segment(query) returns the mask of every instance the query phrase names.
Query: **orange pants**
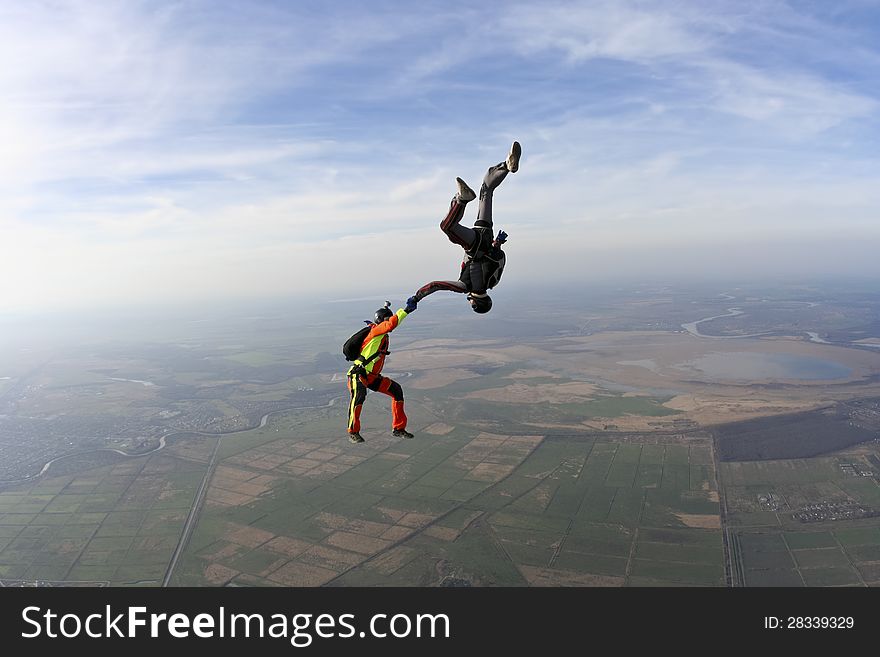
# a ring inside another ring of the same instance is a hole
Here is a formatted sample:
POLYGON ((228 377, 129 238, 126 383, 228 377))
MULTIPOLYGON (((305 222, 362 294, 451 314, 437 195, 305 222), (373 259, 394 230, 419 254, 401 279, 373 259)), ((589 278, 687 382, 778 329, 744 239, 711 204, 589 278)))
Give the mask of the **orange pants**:
POLYGON ((347 383, 351 396, 349 410, 348 433, 356 433, 360 432, 360 414, 368 389, 374 391, 383 393, 392 397, 392 429, 405 429, 407 424, 407 418, 404 411, 404 401, 402 387, 396 382, 380 375, 372 374, 361 376, 354 374, 349 374, 347 383))

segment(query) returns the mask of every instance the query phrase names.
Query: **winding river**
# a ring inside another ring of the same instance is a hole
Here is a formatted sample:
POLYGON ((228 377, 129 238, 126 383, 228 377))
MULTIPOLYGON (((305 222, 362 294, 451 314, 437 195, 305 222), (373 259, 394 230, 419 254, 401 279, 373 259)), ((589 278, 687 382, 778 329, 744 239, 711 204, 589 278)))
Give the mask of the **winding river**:
MULTIPOLYGON (((727 308, 727 313, 704 318, 692 322, 680 324, 682 328, 695 337, 711 339, 734 339, 759 337, 770 334, 770 331, 741 335, 709 335, 699 332, 698 324, 725 317, 732 317, 744 314, 738 307, 727 308)), ((810 342, 818 344, 846 347, 859 347, 880 348, 880 343, 856 342, 833 342, 823 339, 816 331, 802 331, 807 335, 810 342)), ((818 306, 818 302, 795 301, 790 303, 804 304, 810 307, 818 306)))
POLYGON ((757 337, 768 334, 770 332, 764 332, 741 335, 732 335, 722 336, 702 334, 697 327, 701 323, 725 317, 731 317, 745 314, 738 308, 728 308, 727 313, 700 319, 693 322, 680 324, 688 333, 697 337, 712 339, 736 339, 757 337))

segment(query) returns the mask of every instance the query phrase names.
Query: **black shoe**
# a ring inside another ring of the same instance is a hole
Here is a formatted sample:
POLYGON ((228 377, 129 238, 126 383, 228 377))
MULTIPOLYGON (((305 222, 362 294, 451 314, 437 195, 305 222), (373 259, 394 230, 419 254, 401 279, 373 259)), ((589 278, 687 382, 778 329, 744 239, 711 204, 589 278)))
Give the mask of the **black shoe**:
POLYGON ((509 172, 514 173, 518 171, 520 156, 521 158, 521 146, 518 141, 514 141, 511 147, 510 152, 506 160, 506 165, 509 172))
POLYGON ((396 437, 401 437, 409 439, 415 436, 411 433, 410 433, 404 429, 394 429, 391 434, 396 437))
POLYGON ((355 432, 353 433, 349 433, 349 441, 352 443, 362 443, 366 441, 364 439, 359 433, 355 432))

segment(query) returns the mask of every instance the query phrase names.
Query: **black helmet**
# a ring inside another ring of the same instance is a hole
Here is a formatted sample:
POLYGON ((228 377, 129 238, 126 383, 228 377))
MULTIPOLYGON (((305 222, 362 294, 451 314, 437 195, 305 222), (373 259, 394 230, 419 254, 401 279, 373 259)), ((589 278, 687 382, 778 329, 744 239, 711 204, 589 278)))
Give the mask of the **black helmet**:
POLYGON ((481 314, 489 312, 492 306, 492 299, 486 294, 471 293, 466 296, 470 302, 474 312, 481 314))
POLYGON ((384 306, 378 309, 375 313, 375 323, 380 323, 390 318, 393 314, 390 309, 391 303, 390 301, 385 301, 384 306))

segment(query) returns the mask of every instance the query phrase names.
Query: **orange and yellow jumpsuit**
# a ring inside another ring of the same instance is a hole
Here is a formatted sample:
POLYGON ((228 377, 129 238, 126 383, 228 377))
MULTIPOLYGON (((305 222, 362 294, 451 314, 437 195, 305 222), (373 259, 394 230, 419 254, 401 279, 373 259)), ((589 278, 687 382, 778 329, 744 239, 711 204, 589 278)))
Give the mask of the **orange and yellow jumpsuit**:
POLYGON ((406 429, 407 419, 404 410, 404 400, 402 388, 398 383, 380 374, 388 351, 389 333, 394 330, 407 315, 402 308, 388 319, 374 325, 365 338, 361 348, 360 355, 348 372, 347 382, 351 397, 349 409, 348 433, 360 433, 360 414, 368 389, 389 395, 392 399, 392 429, 406 429), (376 354, 375 358, 368 360, 376 354))

